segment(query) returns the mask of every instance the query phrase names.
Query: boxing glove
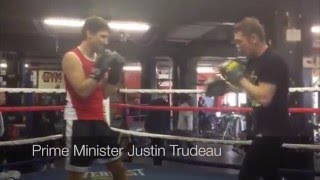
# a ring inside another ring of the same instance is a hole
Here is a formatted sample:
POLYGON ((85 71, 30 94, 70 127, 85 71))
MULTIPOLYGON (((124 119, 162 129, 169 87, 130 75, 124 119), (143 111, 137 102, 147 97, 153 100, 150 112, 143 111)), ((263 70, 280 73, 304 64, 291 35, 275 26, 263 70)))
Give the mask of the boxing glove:
POLYGON ((99 81, 103 78, 105 73, 109 70, 111 62, 113 61, 114 57, 114 53, 109 50, 105 50, 101 52, 95 63, 91 74, 90 77, 98 81, 99 81))
POLYGON ((110 84, 115 85, 119 83, 121 79, 123 72, 123 66, 124 66, 126 62, 125 58, 116 52, 114 52, 114 56, 110 64, 110 68, 109 69, 107 82, 110 84))

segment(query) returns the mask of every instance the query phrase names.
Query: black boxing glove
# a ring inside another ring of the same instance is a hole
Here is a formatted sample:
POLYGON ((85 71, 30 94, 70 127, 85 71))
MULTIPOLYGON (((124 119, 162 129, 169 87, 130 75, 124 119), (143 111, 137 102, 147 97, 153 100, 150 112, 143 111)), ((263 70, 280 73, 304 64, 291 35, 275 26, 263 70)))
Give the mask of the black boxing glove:
POLYGON ((205 94, 205 95, 209 97, 222 96, 227 93, 229 89, 228 90, 228 86, 225 80, 222 80, 218 79, 220 80, 215 80, 208 83, 206 87, 205 94))
POLYGON ((101 52, 100 56, 96 61, 94 65, 93 71, 92 72, 90 76, 92 78, 98 81, 100 81, 104 76, 105 72, 109 70, 111 63, 113 60, 115 55, 114 54, 114 53, 109 50, 103 50, 105 51, 101 52))
POLYGON ((109 68, 107 83, 113 85, 115 85, 119 83, 121 79, 123 72, 123 66, 124 66, 126 62, 125 58, 116 52, 113 53, 113 58, 110 64, 110 70, 109 68))

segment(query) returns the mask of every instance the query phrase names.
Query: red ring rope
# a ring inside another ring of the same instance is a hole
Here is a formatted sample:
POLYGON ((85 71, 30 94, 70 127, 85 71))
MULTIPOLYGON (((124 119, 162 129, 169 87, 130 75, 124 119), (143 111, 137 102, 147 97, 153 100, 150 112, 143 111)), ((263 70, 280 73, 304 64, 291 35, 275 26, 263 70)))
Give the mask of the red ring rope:
POLYGON ((27 107, 0 107, 0 112, 24 112, 41 111, 59 111, 64 109, 64 106, 31 106, 27 107))
MULTIPOLYGON (((251 112, 252 110, 252 108, 246 107, 245 108, 241 107, 208 107, 210 108, 204 107, 186 107, 166 106, 153 106, 141 105, 137 105, 121 104, 115 103, 110 105, 112 106, 110 107, 119 108, 130 108, 144 110, 152 110, 179 111, 212 111, 231 112, 251 112)), ((320 113, 320 108, 289 108, 289 112, 292 113, 320 113)))
MULTIPOLYGON (((251 112, 253 108, 231 107, 209 107, 211 108, 203 107, 186 107, 164 106, 157 106, 137 105, 133 105, 125 104, 115 103, 110 105, 112 106, 110 107, 117 108, 131 108, 143 110, 154 110, 175 111, 210 111, 231 112, 251 112)), ((31 106, 27 107, 0 107, 0 112, 22 112, 41 111, 60 111, 64 110, 64 106, 31 106)), ((289 108, 289 112, 292 113, 320 113, 320 108, 289 108)))

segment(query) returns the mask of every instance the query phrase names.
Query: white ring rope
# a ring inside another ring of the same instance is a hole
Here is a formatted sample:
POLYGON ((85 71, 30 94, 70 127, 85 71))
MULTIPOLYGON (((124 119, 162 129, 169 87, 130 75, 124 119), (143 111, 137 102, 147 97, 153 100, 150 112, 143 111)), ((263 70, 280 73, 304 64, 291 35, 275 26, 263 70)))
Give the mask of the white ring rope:
MULTIPOLYGON (((193 142, 213 143, 214 144, 235 145, 251 145, 252 141, 248 140, 249 141, 229 140, 221 140, 217 139, 217 140, 201 138, 196 138, 179 136, 167 135, 151 133, 142 132, 138 132, 111 127, 110 129, 116 132, 122 133, 124 134, 142 137, 149 137, 166 139, 173 140, 179 140, 193 142)), ((57 140, 63 138, 63 134, 56 134, 58 135, 54 135, 43 137, 26 139, 20 140, 6 141, 0 142, 0 147, 3 146, 10 146, 19 145, 32 144, 46 141, 51 140, 57 140)), ((316 150, 320 150, 320 145, 314 144, 289 144, 285 143, 282 147, 293 149, 303 149, 316 150)))
MULTIPOLYGON (((204 90, 184 89, 172 89, 168 90, 154 89, 120 89, 121 94, 122 93, 149 93, 147 94, 156 93, 166 93, 170 94, 177 93, 177 94, 182 93, 196 94, 200 94, 204 93, 204 90)), ((26 88, 0 88, 0 92, 19 93, 66 93, 66 89, 44 89, 26 88)), ((318 92, 320 91, 320 87, 297 87, 293 88, 289 88, 289 92, 318 92)))
POLYGON ((196 94, 200 94, 206 92, 203 90, 187 89, 156 89, 120 89, 120 92, 123 93, 149 93, 147 94, 154 93, 162 93, 171 94, 175 93, 176 94, 183 93, 196 94))
POLYGON ((67 91, 64 89, 44 89, 28 88, 0 88, 0 92, 18 93, 64 93, 67 91))
MULTIPOLYGON (((187 93, 192 94, 190 93, 197 94, 201 94, 205 92, 204 90, 185 89, 172 89, 168 90, 156 89, 120 89, 120 92, 123 93, 167 93, 171 94, 176 93, 187 93)), ((320 90, 320 88, 318 87, 296 87, 294 88, 289 88, 289 92, 319 92, 320 90)))
POLYGON ((292 88, 289 88, 289 92, 318 92, 320 91, 320 87, 296 87, 292 88))
MULTIPOLYGON (((172 140, 179 140, 191 142, 214 143, 213 144, 233 145, 251 145, 253 141, 249 140, 227 140, 213 139, 197 138, 180 136, 166 135, 153 133, 141 132, 137 132, 129 130, 125 130, 117 128, 111 127, 110 129, 116 132, 122 133, 124 134, 142 137, 148 137, 165 139, 172 140)), ((284 143, 281 147, 292 149, 301 149, 316 150, 320 150, 320 145, 316 144, 292 144, 284 143)))
POLYGON ((19 140, 6 141, 0 142, 0 147, 3 146, 10 146, 19 145, 32 144, 46 141, 53 140, 61 139, 64 136, 61 134, 56 134, 58 135, 53 135, 44 137, 34 138, 19 140))

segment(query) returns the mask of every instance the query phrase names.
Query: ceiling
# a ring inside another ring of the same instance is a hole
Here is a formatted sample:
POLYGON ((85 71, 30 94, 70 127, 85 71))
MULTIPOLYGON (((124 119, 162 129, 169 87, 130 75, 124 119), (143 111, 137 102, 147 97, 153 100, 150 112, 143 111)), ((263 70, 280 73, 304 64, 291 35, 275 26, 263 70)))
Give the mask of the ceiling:
POLYGON ((181 44, 186 45, 193 42, 200 43, 210 43, 214 44, 222 42, 232 43, 232 23, 238 21, 246 16, 256 16, 266 23, 272 14, 276 0, 27 0, 23 1, 19 0, 1 0, 0 5, 1 9, 0 14, 0 36, 1 34, 0 47, 0 51, 15 51, 20 52, 28 56, 53 56, 62 54, 79 43, 79 29, 51 29, 44 26, 42 22, 44 17, 60 17, 83 18, 93 15, 101 16, 109 20, 120 20, 143 21, 151 24, 151 28, 146 34, 130 34, 129 39, 130 41, 125 44, 115 45, 115 48, 124 49, 128 52, 134 52, 140 55, 148 50, 159 47, 166 49, 165 53, 158 53, 157 56, 168 56, 167 49, 179 48, 181 44))
POLYGON ((155 25, 164 27, 191 24, 199 22, 229 22, 236 21, 247 15, 258 15, 268 11, 272 1, 260 0, 173 0, 97 0, 56 0, 52 1, 34 0, 23 1, 19 0, 1 0, 2 11, 1 16, 1 21, 5 26, 3 32, 29 34, 37 33, 38 29, 35 24, 44 17, 53 16, 62 16, 83 18, 92 15, 98 15, 108 19, 119 20, 128 20, 145 21, 155 25), (22 28, 12 29, 13 26, 22 28))

